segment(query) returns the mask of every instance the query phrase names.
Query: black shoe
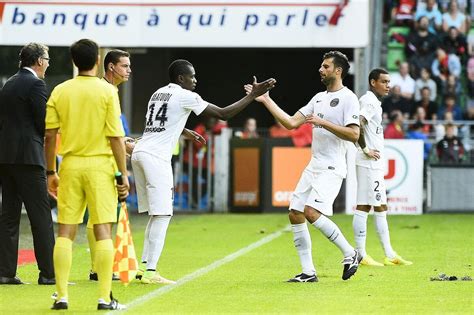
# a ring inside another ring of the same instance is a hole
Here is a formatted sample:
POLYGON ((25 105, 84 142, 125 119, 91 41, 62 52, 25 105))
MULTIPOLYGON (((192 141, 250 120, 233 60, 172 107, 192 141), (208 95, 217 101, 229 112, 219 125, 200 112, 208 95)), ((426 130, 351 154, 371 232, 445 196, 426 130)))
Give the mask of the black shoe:
POLYGON ((357 250, 355 250, 355 254, 353 256, 349 257, 345 257, 342 263, 343 263, 344 266, 342 278, 343 280, 347 280, 356 273, 357 270, 360 262, 362 259, 362 257, 357 250))
POLYGON ((65 301, 59 300, 61 301, 55 301, 52 306, 51 309, 54 310, 67 310, 68 308, 68 303, 65 301))
MULTIPOLYGON (((94 281, 98 281, 98 274, 95 272, 90 272, 89 276, 89 280, 94 281)), ((120 279, 120 277, 118 275, 114 274, 112 276, 112 280, 115 281, 121 280, 120 279)))
POLYGON ((90 272, 89 276, 89 280, 94 281, 98 281, 98 274, 95 272, 90 272))
POLYGON ((312 275, 308 275, 304 273, 301 273, 292 278, 286 281, 289 282, 318 282, 318 278, 317 278, 316 274, 312 275))
POLYGON ((113 297, 111 291, 110 295, 110 299, 112 300, 108 304, 100 298, 97 308, 99 310, 125 310, 126 308, 126 306, 119 303, 118 300, 113 297))
POLYGON ((16 285, 25 284, 19 278, 15 276, 16 277, 0 277, 0 285, 16 285))
POLYGON ((55 285, 56 283, 55 278, 48 278, 41 276, 40 276, 38 280, 38 284, 41 285, 55 285))

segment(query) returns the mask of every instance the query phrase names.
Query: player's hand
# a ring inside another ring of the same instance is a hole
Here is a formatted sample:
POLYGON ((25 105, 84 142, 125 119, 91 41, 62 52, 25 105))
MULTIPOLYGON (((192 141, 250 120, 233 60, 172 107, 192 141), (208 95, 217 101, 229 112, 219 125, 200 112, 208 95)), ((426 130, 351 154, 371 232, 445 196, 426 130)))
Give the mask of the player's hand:
POLYGON ((274 87, 276 83, 276 80, 272 78, 266 80, 262 82, 257 82, 257 78, 254 76, 253 78, 254 80, 251 86, 252 87, 250 91, 247 94, 251 96, 255 99, 260 96, 264 94, 274 87))
POLYGON ((367 153, 364 152, 365 155, 371 159, 377 160, 380 159, 380 152, 377 150, 369 149, 369 152, 367 153))
MULTIPOLYGON (((260 96, 259 96, 254 99, 258 102, 262 102, 261 103, 265 101, 265 99, 270 97, 269 92, 268 90, 267 92, 266 92, 260 96)), ((245 90, 247 95, 251 93, 252 91, 252 86, 251 84, 247 84, 245 85, 244 86, 244 90, 245 90)))
POLYGON ((119 200, 123 201, 124 200, 128 197, 130 188, 130 186, 127 175, 122 175, 122 184, 116 184, 118 195, 119 200))
POLYGON ((197 132, 193 130, 187 129, 185 128, 183 131, 183 137, 188 140, 191 140, 195 142, 203 145, 206 144, 206 140, 202 135, 197 132))
POLYGON ((322 127, 324 126, 325 120, 316 115, 309 115, 307 116, 306 117, 306 123, 310 123, 314 125, 320 127, 318 126, 322 127))
POLYGON ((47 182, 48 192, 51 197, 55 200, 57 200, 57 192, 59 184, 59 177, 57 173, 50 175, 47 176, 47 182))
POLYGON ((124 140, 126 152, 129 157, 133 152, 134 148, 136 144, 136 140, 134 138, 128 137, 124 137, 124 140))

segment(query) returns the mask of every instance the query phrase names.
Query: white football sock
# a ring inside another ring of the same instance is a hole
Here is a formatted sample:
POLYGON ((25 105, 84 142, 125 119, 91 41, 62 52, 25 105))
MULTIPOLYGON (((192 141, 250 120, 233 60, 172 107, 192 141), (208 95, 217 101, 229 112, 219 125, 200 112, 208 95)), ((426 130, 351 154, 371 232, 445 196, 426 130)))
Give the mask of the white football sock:
POLYGON ((166 234, 167 229, 171 218, 171 216, 154 216, 151 218, 150 229, 149 242, 148 255, 147 266, 147 270, 156 270, 158 262, 162 252, 164 245, 166 234))
POLYGON ((367 221, 368 213, 364 211, 356 210, 355 209, 353 219, 353 226, 354 236, 356 247, 363 258, 367 255, 366 250, 367 221))
POLYGON ((330 220, 330 219, 323 215, 321 215, 313 224, 316 228, 320 230, 325 236, 339 248, 345 257, 349 257, 355 254, 354 248, 349 244, 336 224, 330 220))
POLYGON ((302 268, 302 272, 308 275, 315 275, 315 269, 312 258, 312 245, 310 236, 306 222, 301 224, 292 224, 292 228, 293 234, 294 244, 299 256, 302 268))
POLYGON ((385 211, 381 212, 374 212, 374 221, 377 233, 380 241, 385 253, 385 256, 391 259, 395 257, 395 254, 392 248, 390 241, 390 237, 387 219, 387 213, 388 212, 385 211))
POLYGON ((148 224, 147 224, 144 236, 144 242, 142 254, 141 258, 141 262, 147 262, 148 260, 148 252, 149 244, 150 228, 153 216, 150 216, 149 219, 148 224))

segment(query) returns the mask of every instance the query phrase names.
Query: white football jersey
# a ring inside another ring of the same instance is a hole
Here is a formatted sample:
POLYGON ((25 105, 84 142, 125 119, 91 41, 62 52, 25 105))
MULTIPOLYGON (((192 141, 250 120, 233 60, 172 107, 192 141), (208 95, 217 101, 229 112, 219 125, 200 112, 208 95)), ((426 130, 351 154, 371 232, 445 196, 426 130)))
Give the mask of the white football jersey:
POLYGON ((146 117, 145 129, 142 137, 137 143, 133 152, 144 152, 170 162, 172 154, 192 110, 197 116, 203 112, 209 103, 203 100, 197 93, 187 90, 176 84, 172 83, 159 89, 152 95, 149 101, 146 117))
MULTIPOLYGON (((357 97, 353 92, 346 87, 334 92, 321 92, 315 95, 306 106, 302 107, 299 111, 305 116, 313 114, 340 126, 359 125, 359 105, 357 97)), ((313 171, 322 170, 332 170, 344 178, 347 173, 346 157, 345 159, 348 142, 338 137, 331 132, 321 127, 313 126, 312 145, 312 159, 308 167, 313 171)))
POLYGON ((384 139, 382 121, 382 109, 380 100, 375 95, 373 92, 369 91, 360 98, 360 115, 364 117, 367 121, 367 124, 363 126, 364 138, 368 149, 374 149, 379 151, 381 157, 377 160, 370 159, 365 155, 360 147, 356 156, 356 165, 374 169, 384 169, 384 139))

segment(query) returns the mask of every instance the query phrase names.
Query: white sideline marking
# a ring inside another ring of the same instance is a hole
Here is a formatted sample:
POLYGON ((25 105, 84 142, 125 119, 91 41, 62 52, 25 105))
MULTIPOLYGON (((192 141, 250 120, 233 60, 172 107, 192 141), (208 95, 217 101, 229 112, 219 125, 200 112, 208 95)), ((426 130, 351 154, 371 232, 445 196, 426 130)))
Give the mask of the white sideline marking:
MULTIPOLYGON (((175 285, 167 285, 156 289, 147 294, 136 299, 126 304, 128 309, 121 311, 123 312, 127 311, 137 306, 142 305, 148 301, 164 294, 187 283, 220 267, 221 266, 234 260, 261 246, 266 244, 281 236, 283 232, 288 231, 289 226, 286 227, 267 236, 221 259, 214 262, 191 273, 179 279, 175 285)), ((113 314, 113 312, 109 312, 106 314, 113 314)))

